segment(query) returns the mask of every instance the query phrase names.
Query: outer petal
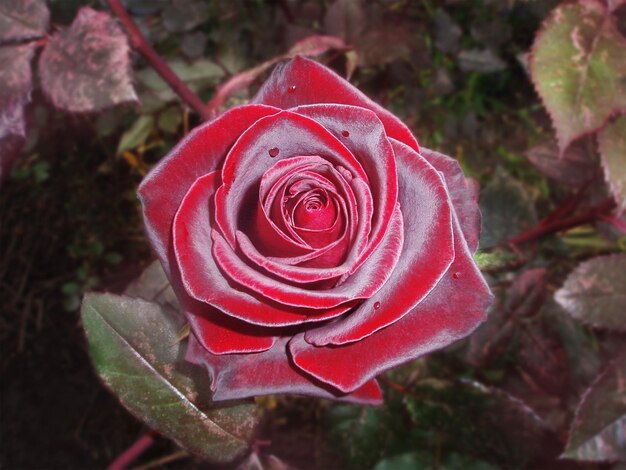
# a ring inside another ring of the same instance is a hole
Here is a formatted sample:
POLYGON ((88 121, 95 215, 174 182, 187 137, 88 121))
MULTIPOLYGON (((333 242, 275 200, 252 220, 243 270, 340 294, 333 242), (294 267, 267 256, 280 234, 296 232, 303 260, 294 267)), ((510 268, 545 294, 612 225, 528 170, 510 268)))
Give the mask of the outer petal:
POLYGON ((254 353, 270 349, 277 339, 268 329, 250 325, 227 316, 220 312, 212 306, 189 299, 190 302, 184 302, 189 322, 193 333, 204 348, 213 354, 254 353), (191 302, 195 303, 195 306, 190 306, 191 302))
MULTIPOLYGON (((470 334, 486 317, 486 311, 494 298, 476 266, 463 237, 455 236, 456 259, 446 274, 433 291, 408 314, 395 323, 357 342, 342 346, 315 347, 306 342, 303 334, 296 335, 290 342, 289 347, 295 364, 312 376, 345 392, 356 389, 380 373, 391 368, 448 345, 470 334)), ((455 216, 455 234, 461 230, 455 216)))
POLYGON ((457 161, 452 158, 438 152, 422 147, 420 153, 427 161, 443 174, 451 199, 469 248, 472 253, 476 251, 479 241, 481 225, 481 216, 478 204, 478 186, 475 181, 464 177, 462 170, 457 161))
POLYGON ((229 316, 257 325, 276 327, 319 321, 335 317, 344 313, 353 306, 351 302, 320 312, 268 302, 266 298, 261 301, 249 293, 239 290, 227 281, 215 263, 212 252, 210 203, 215 192, 215 172, 198 179, 192 186, 184 198, 174 219, 173 228, 173 242, 176 261, 180 269, 182 283, 187 293, 196 300, 210 304, 229 316))
POLYGON ((212 399, 216 401, 279 393, 299 394, 364 404, 382 404, 382 393, 375 380, 368 381, 349 394, 342 393, 305 376, 289 362, 286 349, 288 338, 279 339, 270 350, 256 354, 241 354, 222 356, 213 355, 204 349, 192 335, 189 342, 186 359, 207 369, 211 378, 211 386, 214 391, 212 399))
POLYGON ((418 152, 419 147, 415 138, 405 124, 395 116, 370 99, 348 82, 327 68, 314 61, 298 56, 290 61, 278 65, 260 89, 251 102, 270 105, 285 109, 308 104, 330 103, 345 104, 366 108, 375 112, 384 125, 387 135, 405 143, 418 152))
MULTIPOLYGON (((437 284, 451 265, 455 255, 451 209, 446 188, 439 173, 425 160, 409 147, 397 141, 392 141, 397 160, 399 183, 398 197, 404 219, 405 235, 400 259, 386 284, 373 296, 365 301, 350 315, 325 326, 307 331, 305 339, 313 345, 342 344, 357 341, 397 321, 414 308, 437 284)), ((360 275, 358 270, 354 276, 360 275)))
POLYGON ((244 131, 260 118, 279 112, 276 108, 258 105, 248 105, 231 109, 218 118, 196 128, 171 151, 144 179, 139 187, 138 194, 143 206, 144 220, 149 239, 167 273, 171 272, 169 266, 168 251, 171 241, 171 227, 176 212, 184 196, 197 178, 213 171, 219 166, 229 149, 244 131))

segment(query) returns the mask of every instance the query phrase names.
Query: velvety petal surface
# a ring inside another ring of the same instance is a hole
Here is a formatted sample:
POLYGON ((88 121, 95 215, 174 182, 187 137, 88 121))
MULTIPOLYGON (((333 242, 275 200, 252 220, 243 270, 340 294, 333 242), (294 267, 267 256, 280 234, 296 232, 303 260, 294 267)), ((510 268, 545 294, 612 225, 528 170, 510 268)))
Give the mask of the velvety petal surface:
POLYGON ((361 165, 347 148, 333 135, 317 122, 304 116, 287 111, 283 111, 275 115, 260 119, 247 129, 228 153, 222 169, 222 185, 216 193, 216 222, 226 240, 235 248, 236 244, 236 232, 239 228, 240 221, 253 216, 258 199, 258 186, 263 176, 277 161, 297 156, 319 156, 335 165, 344 166, 357 177, 367 181, 367 177, 361 165), (277 151, 273 157, 270 150, 277 151))
POLYGON ((235 107, 214 120, 199 126, 190 132, 188 136, 176 145, 143 180, 138 189, 138 194, 143 207, 144 221, 149 239, 163 265, 165 271, 169 272, 168 250, 171 243, 171 229, 174 216, 184 196, 197 178, 213 171, 219 167, 230 148, 243 132, 259 119, 280 112, 276 108, 260 105, 235 107))
POLYGON ((287 109, 302 105, 328 103, 345 104, 369 109, 375 112, 384 125, 387 135, 405 143, 415 150, 419 151, 417 141, 405 124, 395 116, 370 99, 351 84, 329 69, 314 61, 299 56, 289 61, 278 65, 254 97, 251 102, 287 109))
POLYGON ((441 176, 426 160, 409 147, 397 141, 392 141, 397 160, 399 188, 398 199, 404 219, 404 241, 399 260, 388 281, 376 294, 362 303, 348 316, 327 325, 307 331, 305 339, 312 344, 319 346, 330 344, 338 345, 357 341, 399 320, 419 303, 440 281, 455 258, 452 212, 446 188, 441 176))
POLYGON ((450 157, 435 151, 422 147, 419 153, 436 169, 443 174, 450 196, 452 203, 458 217, 460 225, 470 250, 473 254, 478 247, 481 227, 481 216, 478 204, 478 186, 476 182, 465 177, 460 166, 457 161, 450 157))
POLYGON ((254 396, 283 393, 304 395, 363 404, 382 404, 382 393, 376 381, 370 380, 348 394, 343 393, 304 375, 290 363, 286 352, 288 338, 280 338, 270 350, 256 354, 214 355, 205 350, 194 337, 190 336, 186 359, 193 363, 205 367, 210 375, 214 401, 244 398, 254 396))
MULTIPOLYGON (((378 247, 355 274, 351 276, 344 282, 333 288, 316 290, 287 284, 265 275, 243 261, 230 247, 224 238, 216 231, 212 232, 215 259, 226 273, 229 278, 266 298, 285 305, 314 309, 329 309, 339 307, 347 302, 363 298, 369 298, 385 284, 394 271, 403 243, 403 225, 401 212, 397 209, 393 214, 384 238, 378 247)), ((196 292, 203 289, 203 285, 192 282, 187 286, 196 292)), ((181 244, 177 244, 177 252, 183 253, 188 250, 181 244)), ((324 312, 325 318, 330 318, 329 314, 324 312)))
POLYGON ((278 327, 325 320, 342 314, 352 307, 351 302, 322 311, 286 306, 258 298, 247 292, 239 289, 226 279, 216 264, 213 255, 213 247, 210 209, 219 177, 215 172, 197 179, 185 196, 174 219, 173 228, 173 240, 174 252, 181 275, 181 280, 186 292, 194 299, 212 305, 225 314, 252 324, 278 327))
MULTIPOLYGON (((493 298, 480 272, 473 261, 472 257, 463 236, 455 236, 455 260, 437 286, 409 313, 393 324, 357 342, 341 346, 317 347, 308 343, 302 333, 294 337, 288 344, 294 363, 313 377, 346 392, 356 389, 380 373, 430 352, 440 349, 470 334, 486 317, 486 310, 492 302, 493 298)), ((458 221, 454 215, 455 235, 461 233, 458 221)))
POLYGON ((367 174, 374 204, 374 211, 372 219, 372 229, 368 248, 357 261, 350 272, 354 272, 376 247, 380 241, 397 200, 398 188, 395 155, 382 123, 373 111, 353 106, 332 104, 322 104, 296 107, 294 112, 307 116, 318 122, 340 139, 349 150, 357 157, 367 174))

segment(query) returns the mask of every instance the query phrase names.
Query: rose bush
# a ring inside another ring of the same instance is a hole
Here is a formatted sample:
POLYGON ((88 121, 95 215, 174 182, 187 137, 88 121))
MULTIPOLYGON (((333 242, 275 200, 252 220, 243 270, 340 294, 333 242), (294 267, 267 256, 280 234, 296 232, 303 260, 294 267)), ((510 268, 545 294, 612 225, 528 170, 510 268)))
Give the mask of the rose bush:
POLYGON ((441 154, 422 148, 405 125, 333 72, 311 60, 298 57, 277 67, 250 104, 236 107, 194 130, 165 157, 141 184, 139 191, 149 238, 173 286, 192 329, 186 359, 207 368, 216 401, 273 393, 297 393, 364 403, 379 403, 382 394, 374 377, 381 372, 449 344, 469 334, 483 321, 492 297, 471 256, 478 244, 480 225, 476 187, 465 179, 456 161, 441 154))

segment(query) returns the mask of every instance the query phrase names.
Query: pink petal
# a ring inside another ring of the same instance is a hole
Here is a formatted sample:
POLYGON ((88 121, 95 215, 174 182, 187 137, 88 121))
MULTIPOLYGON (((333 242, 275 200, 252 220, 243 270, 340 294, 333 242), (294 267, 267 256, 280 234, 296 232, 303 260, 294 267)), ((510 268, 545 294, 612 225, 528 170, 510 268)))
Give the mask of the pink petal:
POLYGON ((405 124, 395 116, 370 99, 355 87, 329 69, 314 61, 298 56, 290 61, 277 65, 273 72, 260 89, 251 102, 270 105, 283 109, 287 109, 302 105, 328 103, 345 104, 369 109, 375 112, 384 125, 387 135, 405 143, 415 150, 419 151, 417 141, 405 124))
POLYGON ((475 181, 465 178, 462 170, 457 161, 452 158, 438 152, 422 147, 420 152, 423 157, 440 172, 442 172, 451 198, 452 204, 459 219, 461 227, 469 248, 472 253, 476 251, 479 241, 481 225, 481 216, 478 204, 478 186, 475 181))
POLYGON ((363 404, 382 404, 382 392, 374 379, 349 394, 342 393, 304 375, 291 364, 286 350, 288 338, 280 338, 269 351, 253 354, 214 355, 202 348, 194 336, 190 336, 186 359, 195 364, 205 367, 210 375, 214 401, 228 400, 279 393, 305 395, 363 404))
POLYGON ((184 198, 174 219, 173 228, 173 239, 174 255, 180 271, 182 283, 187 293, 194 299, 212 305, 225 314, 256 325, 278 327, 320 321, 341 315, 353 307, 353 302, 323 311, 291 307, 270 302, 266 299, 259 300, 252 294, 232 286, 216 265, 213 256, 213 245, 211 237, 211 216, 209 208, 213 201, 216 183, 219 177, 216 172, 197 179, 184 198))
POLYGON ((184 139, 175 146, 144 179, 139 187, 138 194, 143 206, 144 220, 148 237, 166 272, 169 272, 169 264, 168 253, 171 242, 171 229, 174 216, 184 196, 197 178, 213 171, 219 167, 225 157, 228 150, 244 131, 260 118, 277 113, 278 109, 266 106, 248 105, 233 108, 216 119, 197 127, 184 139))
MULTIPOLYGON (((445 185, 439 173, 424 159, 412 149, 397 141, 392 141, 396 156, 399 180, 399 201, 404 220, 405 233, 400 259, 386 284, 373 296, 365 301, 350 315, 324 326, 306 332, 305 340, 318 347, 330 344, 338 345, 357 341, 397 321, 414 308, 438 283, 453 261, 455 252, 452 225, 452 213, 445 185)), ((360 275, 358 270, 353 276, 360 275)))
MULTIPOLYGON (((384 371, 446 346, 470 334, 486 317, 486 311, 493 299, 488 287, 473 260, 463 236, 455 236, 455 246, 456 258, 448 271, 432 292, 409 313, 393 324, 361 340, 347 345, 316 347, 306 341, 302 332, 290 341, 289 346, 294 363, 313 377, 345 392, 354 390, 384 371)), ((458 220, 454 216, 455 234, 461 234, 458 220)))

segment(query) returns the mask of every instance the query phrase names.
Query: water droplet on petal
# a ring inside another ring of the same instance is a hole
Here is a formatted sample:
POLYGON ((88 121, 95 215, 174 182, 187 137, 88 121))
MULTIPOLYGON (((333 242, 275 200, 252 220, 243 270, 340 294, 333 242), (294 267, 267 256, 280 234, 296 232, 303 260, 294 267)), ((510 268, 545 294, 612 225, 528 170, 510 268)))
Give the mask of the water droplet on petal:
POLYGON ((382 304, 378 301, 374 303, 374 309, 376 309, 376 310, 380 308, 381 305, 382 304))
POLYGON ((279 149, 276 147, 272 148, 268 151, 270 157, 274 158, 274 157, 278 156, 279 152, 279 149))
POLYGON ((296 91, 296 87, 297 86, 293 85, 291 86, 287 89, 288 93, 292 94, 296 91))
POLYGON ((341 133, 343 137, 349 137, 350 133, 349 131, 345 130, 344 129, 341 133))
POLYGON ((461 273, 459 272, 454 272, 452 276, 453 276, 454 279, 459 279, 461 277, 461 273))

